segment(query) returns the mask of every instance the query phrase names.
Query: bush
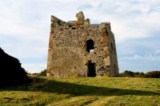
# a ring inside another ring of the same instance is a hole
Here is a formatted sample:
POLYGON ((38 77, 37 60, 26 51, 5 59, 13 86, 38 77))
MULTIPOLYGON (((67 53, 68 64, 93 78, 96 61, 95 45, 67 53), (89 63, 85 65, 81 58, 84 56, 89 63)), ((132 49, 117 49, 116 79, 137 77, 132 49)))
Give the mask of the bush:
POLYGON ((160 71, 151 71, 146 73, 140 72, 134 72, 126 70, 126 71, 123 72, 119 74, 119 77, 139 77, 152 78, 160 78, 160 71))
POLYGON ((142 72, 134 72, 134 77, 144 77, 146 75, 142 72))
POLYGON ((145 73, 145 77, 150 78, 160 78, 160 71, 152 71, 145 73))
POLYGON ((42 76, 46 76, 47 69, 45 69, 41 71, 39 75, 42 76))
POLYGON ((18 59, 15 58, 7 54, 0 48, 0 87, 5 87, 18 85, 23 84, 31 82, 30 81, 29 77, 28 77, 26 72, 25 71, 21 66, 21 64, 18 59))
POLYGON ((126 70, 127 71, 123 71, 125 72, 119 74, 119 77, 134 77, 134 72, 126 70))
POLYGON ((119 77, 144 77, 146 75, 142 72, 134 72, 126 70, 127 71, 123 71, 125 72, 119 74, 119 77))

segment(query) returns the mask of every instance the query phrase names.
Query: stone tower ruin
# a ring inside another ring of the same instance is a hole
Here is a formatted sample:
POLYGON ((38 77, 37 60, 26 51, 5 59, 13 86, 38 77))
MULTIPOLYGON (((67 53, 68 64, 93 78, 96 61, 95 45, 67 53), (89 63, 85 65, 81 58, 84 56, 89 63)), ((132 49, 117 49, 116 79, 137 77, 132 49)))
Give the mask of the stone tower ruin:
POLYGON ((77 19, 78 20, 74 21, 65 22, 59 19, 54 16, 51 16, 51 28, 49 42, 48 57, 47 72, 47 76, 63 77, 78 76, 94 77, 97 76, 114 76, 118 75, 119 71, 118 70, 118 66, 116 48, 114 36, 112 32, 111 31, 111 27, 109 22, 104 22, 100 24, 90 24, 90 20, 85 18, 83 14, 83 12, 80 12, 76 14, 77 19))

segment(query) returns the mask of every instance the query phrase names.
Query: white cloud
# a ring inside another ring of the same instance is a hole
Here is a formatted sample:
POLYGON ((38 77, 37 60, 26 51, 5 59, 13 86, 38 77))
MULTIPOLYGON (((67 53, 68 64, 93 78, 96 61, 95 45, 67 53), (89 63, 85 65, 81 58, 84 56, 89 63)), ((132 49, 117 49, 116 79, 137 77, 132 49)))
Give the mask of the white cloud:
MULTIPOLYGON (((13 0, 6 0, 0 2, 0 8, 1 6, 0 13, 1 15, 0 20, 0 43, 1 47, 7 51, 8 53, 13 55, 21 59, 26 58, 34 57, 47 56, 47 51, 48 43, 50 28, 50 15, 54 15, 61 19, 65 21, 72 20, 76 20, 75 14, 80 10, 84 11, 86 18, 90 18, 92 23, 107 21, 111 21, 112 30, 115 35, 116 39, 118 45, 125 45, 126 41, 131 40, 142 39, 153 36, 157 32, 159 31, 160 23, 159 18, 160 20, 160 1, 156 0, 132 0, 128 1, 124 0, 119 1, 117 0, 93 0, 87 0, 83 1, 73 0, 41 0, 17 0, 16 2, 13 0)), ((130 50, 133 54, 135 52, 131 47, 126 50, 130 50)), ((139 55, 134 55, 137 60, 139 55)), ((28 65, 27 69, 32 66, 28 65)), ((155 47, 153 48, 159 50, 159 49, 155 47)), ((120 49, 118 52, 122 52, 120 49)), ((46 60, 45 62, 42 64, 46 64, 46 60)), ((144 42, 146 45, 148 43, 144 42)), ((153 56, 149 58, 154 58, 153 56)), ((36 63, 34 67, 36 68, 36 63)))
POLYGON ((134 55, 132 55, 134 56, 130 58, 130 60, 134 60, 141 61, 139 60, 144 61, 150 61, 150 62, 154 61, 158 62, 159 61, 160 63, 160 56, 156 56, 152 54, 147 54, 143 56, 144 55, 140 55, 136 54, 134 55))
POLYGON ((45 69, 46 69, 47 65, 46 67, 46 63, 39 63, 35 64, 22 64, 22 67, 28 70, 25 70, 30 73, 38 73, 45 69))

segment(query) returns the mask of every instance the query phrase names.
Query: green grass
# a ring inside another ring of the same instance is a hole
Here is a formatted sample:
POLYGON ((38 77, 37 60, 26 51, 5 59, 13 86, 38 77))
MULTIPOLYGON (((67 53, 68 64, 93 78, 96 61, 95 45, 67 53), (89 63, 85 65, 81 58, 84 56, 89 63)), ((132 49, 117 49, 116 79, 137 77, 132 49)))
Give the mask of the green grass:
POLYGON ((6 88, 8 89, 0 89, 0 106, 160 106, 160 79, 142 78, 108 78, 61 78, 63 79, 57 78, 37 77, 33 77, 34 79, 33 83, 26 85, 14 87, 6 88))

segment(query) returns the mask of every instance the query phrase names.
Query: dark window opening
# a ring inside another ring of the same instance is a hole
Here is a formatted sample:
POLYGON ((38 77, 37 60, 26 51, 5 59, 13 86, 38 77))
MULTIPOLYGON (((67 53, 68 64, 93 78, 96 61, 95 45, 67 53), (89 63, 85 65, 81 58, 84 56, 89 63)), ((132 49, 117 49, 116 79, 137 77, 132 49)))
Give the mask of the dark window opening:
POLYGON ((86 47, 88 53, 89 52, 90 52, 94 50, 94 44, 93 40, 88 40, 87 43, 87 49, 86 47))
POLYGON ((96 76, 95 63, 92 63, 90 60, 88 63, 88 69, 87 76, 90 77, 95 77, 96 76))

